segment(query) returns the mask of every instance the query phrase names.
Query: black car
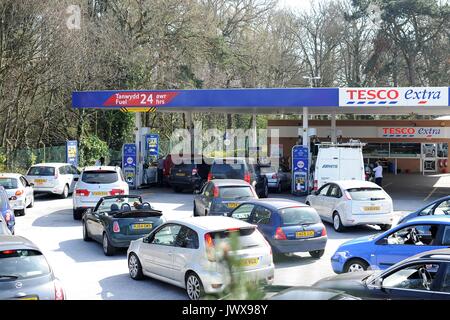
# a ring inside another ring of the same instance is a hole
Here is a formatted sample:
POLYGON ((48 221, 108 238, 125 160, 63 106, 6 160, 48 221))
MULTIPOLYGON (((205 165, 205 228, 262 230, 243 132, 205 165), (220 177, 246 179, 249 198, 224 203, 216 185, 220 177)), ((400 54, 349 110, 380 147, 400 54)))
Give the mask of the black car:
POLYGON ((240 179, 245 181, 252 185, 260 198, 267 198, 269 190, 267 176, 261 172, 261 166, 255 159, 251 158, 229 157, 231 158, 218 158, 213 161, 208 177, 208 181, 214 179, 240 179))
POLYGON ((316 288, 337 290, 342 291, 350 295, 366 299, 396 299, 403 300, 412 299, 419 300, 428 299, 450 300, 450 249, 440 249, 438 250, 428 251, 404 260, 384 271, 370 271, 347 273, 322 279, 312 286, 316 288))
POLYGON ((175 164, 171 169, 168 182, 175 192, 181 192, 184 190, 191 190, 189 191, 199 190, 204 184, 207 180, 211 165, 209 164, 211 160, 207 161, 209 160, 199 157, 201 158, 196 158, 188 162, 184 162, 180 164, 175 164))

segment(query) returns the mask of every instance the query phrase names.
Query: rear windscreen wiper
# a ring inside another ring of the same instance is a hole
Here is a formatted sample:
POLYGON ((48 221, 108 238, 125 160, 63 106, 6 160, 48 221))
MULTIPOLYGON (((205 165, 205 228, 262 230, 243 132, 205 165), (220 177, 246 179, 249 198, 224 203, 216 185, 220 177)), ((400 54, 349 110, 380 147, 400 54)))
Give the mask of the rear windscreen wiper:
POLYGON ((17 279, 18 277, 19 276, 11 275, 1 275, 0 273, 0 279, 6 278, 9 279, 17 279))

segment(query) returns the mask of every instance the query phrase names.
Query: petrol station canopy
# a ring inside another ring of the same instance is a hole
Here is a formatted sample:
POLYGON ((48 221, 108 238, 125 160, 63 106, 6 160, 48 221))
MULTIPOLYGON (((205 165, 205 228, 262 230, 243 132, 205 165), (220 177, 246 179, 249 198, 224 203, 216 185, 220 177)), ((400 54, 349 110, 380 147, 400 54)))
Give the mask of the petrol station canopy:
POLYGON ((302 112, 302 108, 308 107, 308 113, 317 115, 322 114, 390 114, 394 115, 414 113, 424 115, 443 115, 449 113, 450 98, 450 87, 376 87, 372 88, 284 88, 218 89, 168 90, 138 90, 116 91, 81 91, 72 93, 72 108, 120 109, 135 110, 154 108, 159 112, 206 112, 260 114, 298 114, 302 112))

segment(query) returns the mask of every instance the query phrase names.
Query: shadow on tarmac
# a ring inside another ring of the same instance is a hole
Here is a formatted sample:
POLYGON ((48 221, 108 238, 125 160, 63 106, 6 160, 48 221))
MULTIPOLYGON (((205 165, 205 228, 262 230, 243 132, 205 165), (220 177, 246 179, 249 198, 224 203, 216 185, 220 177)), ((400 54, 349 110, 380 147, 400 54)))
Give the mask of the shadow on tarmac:
POLYGON ((82 240, 82 231, 80 227, 80 239, 73 239, 59 242, 59 248, 54 252, 62 252, 72 259, 76 262, 92 262, 96 261, 117 260, 123 260, 126 256, 127 249, 123 248, 117 249, 114 256, 105 256, 103 252, 102 246, 99 242, 93 241, 87 242, 82 240))
POLYGON ((33 221, 32 226, 35 227, 70 227, 81 226, 80 221, 73 220, 73 214, 72 209, 63 209, 61 210, 55 211, 47 215, 39 217, 33 221))

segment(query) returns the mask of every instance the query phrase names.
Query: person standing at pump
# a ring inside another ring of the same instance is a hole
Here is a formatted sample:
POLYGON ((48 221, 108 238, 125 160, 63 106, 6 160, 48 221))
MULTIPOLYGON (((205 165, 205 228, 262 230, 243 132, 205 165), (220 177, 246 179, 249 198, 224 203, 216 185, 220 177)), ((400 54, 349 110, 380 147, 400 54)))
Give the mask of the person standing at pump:
POLYGON ((383 177, 382 173, 383 171, 383 167, 381 166, 379 161, 376 162, 376 166, 373 170, 375 175, 375 183, 381 187, 382 187, 382 181, 383 177))
POLYGON ((163 156, 161 156, 158 161, 157 171, 158 181, 159 186, 162 187, 163 185, 163 179, 164 163, 165 161, 163 156))

